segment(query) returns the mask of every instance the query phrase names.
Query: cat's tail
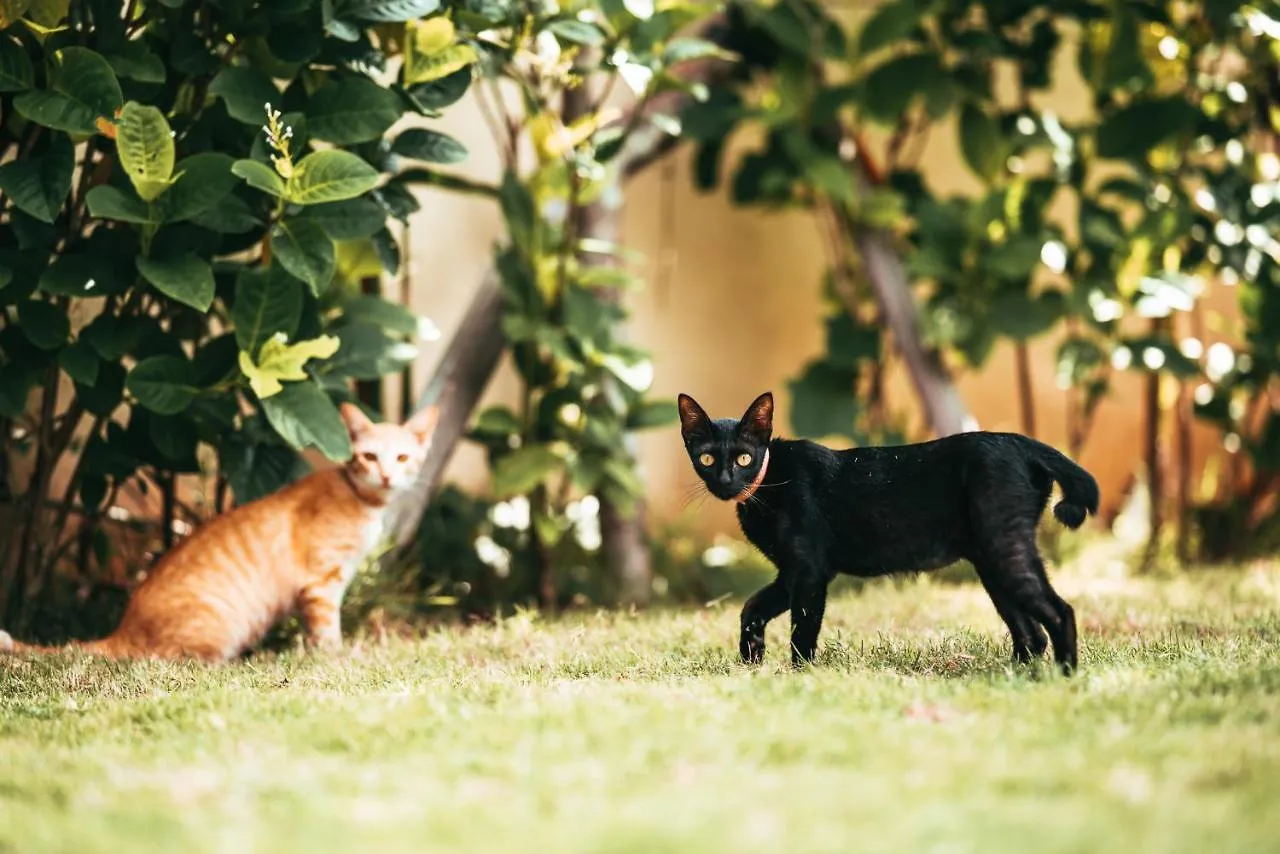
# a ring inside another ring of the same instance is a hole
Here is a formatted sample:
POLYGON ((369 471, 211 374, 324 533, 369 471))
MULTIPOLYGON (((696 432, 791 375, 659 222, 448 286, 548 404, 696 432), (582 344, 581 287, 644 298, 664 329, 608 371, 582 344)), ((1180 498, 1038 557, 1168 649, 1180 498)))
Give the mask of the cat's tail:
POLYGON ((105 650, 101 646, 104 641, 84 642, 73 642, 63 646, 46 646, 23 643, 15 640, 6 632, 0 629, 0 655, 7 654, 23 654, 27 653, 54 654, 70 651, 75 651, 92 654, 104 654, 105 650))
POLYGON ((1088 515, 1098 513, 1100 494, 1096 480, 1086 470, 1054 448, 1030 439, 1030 444, 1031 460, 1061 486, 1063 497, 1053 508, 1054 516, 1063 524, 1072 529, 1080 528, 1088 515))
POLYGON ((57 648, 26 644, 16 641, 6 632, 0 629, 0 653, 27 653, 31 652, 46 653, 53 653, 58 651, 57 648))

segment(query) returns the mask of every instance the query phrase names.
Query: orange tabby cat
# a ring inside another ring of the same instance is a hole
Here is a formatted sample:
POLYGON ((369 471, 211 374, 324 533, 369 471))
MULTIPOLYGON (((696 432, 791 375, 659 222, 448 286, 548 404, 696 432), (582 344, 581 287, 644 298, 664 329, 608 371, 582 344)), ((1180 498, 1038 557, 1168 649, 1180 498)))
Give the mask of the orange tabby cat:
MULTIPOLYGON (((353 405, 343 403, 341 410, 355 453, 345 466, 316 472, 275 493, 239 507, 206 523, 162 558, 130 600, 120 626, 106 639, 74 645, 85 652, 116 658, 193 658, 217 661, 236 657, 258 643, 279 618, 297 610, 302 616, 309 644, 325 650, 341 648, 340 605, 355 572, 382 538, 383 511, 394 494, 414 482, 425 457, 438 414, 434 406, 419 413, 402 426, 373 423, 353 405)), ((16 642, 0 630, 0 650, 44 650, 16 642)))

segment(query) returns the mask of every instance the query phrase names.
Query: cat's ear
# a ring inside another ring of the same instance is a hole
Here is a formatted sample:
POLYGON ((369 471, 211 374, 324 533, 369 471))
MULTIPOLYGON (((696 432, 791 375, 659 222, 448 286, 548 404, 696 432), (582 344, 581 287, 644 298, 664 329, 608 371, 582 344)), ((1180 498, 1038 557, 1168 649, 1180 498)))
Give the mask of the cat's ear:
POLYGON ((765 392, 755 399, 745 412, 739 423, 739 433, 759 441, 762 445, 768 443, 772 434, 772 425, 774 406, 772 392, 765 392))
POLYGON ((404 426, 417 438, 420 443, 425 445, 431 437, 438 421, 439 413, 439 406, 433 405, 420 410, 406 421, 404 426))
POLYGON ((710 423, 709 417, 699 404, 691 396, 684 394, 680 394, 677 400, 682 434, 686 438, 691 434, 710 423))
POLYGON ((354 438, 374 425, 357 405, 344 401, 338 408, 343 421, 351 437, 354 438))

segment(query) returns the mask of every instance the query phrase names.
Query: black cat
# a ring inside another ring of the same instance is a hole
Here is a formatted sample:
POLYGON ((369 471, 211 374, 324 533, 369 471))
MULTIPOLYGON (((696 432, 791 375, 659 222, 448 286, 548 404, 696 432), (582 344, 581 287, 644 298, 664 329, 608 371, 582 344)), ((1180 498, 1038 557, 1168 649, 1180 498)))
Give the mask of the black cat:
POLYGON ((679 395, 682 435, 695 470, 715 497, 738 502, 737 513, 743 533, 778 568, 778 578, 749 598, 741 614, 740 655, 748 664, 762 661, 766 623, 790 608, 793 664, 814 659, 830 581, 839 573, 863 577, 937 569, 964 558, 971 562, 1012 636, 1015 659, 1026 662, 1045 653, 1047 629, 1057 663, 1068 673, 1078 666, 1074 611, 1051 587, 1036 545, 1036 528, 1056 480, 1065 496, 1053 509, 1057 520, 1074 529, 1098 509, 1099 493, 1094 477, 1053 448, 1018 434, 972 432, 914 445, 833 450, 812 442, 772 439, 773 397, 767 392, 754 401, 741 419, 711 419, 689 395, 679 395))

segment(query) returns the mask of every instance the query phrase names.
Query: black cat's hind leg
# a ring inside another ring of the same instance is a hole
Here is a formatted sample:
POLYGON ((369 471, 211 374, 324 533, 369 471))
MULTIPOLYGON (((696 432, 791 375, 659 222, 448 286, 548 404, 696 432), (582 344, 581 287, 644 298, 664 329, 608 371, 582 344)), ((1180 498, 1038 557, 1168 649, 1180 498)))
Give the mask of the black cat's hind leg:
POLYGON ((1048 639, 1039 622, 1019 609, 999 583, 999 579, 990 569, 975 565, 984 588, 990 597, 997 612, 1009 630, 1013 646, 1013 658, 1016 663, 1026 664, 1043 656, 1048 647, 1048 639))
POLYGON ((1077 634, 1073 609, 1053 589, 1049 583, 1041 560, 1033 543, 1022 546, 1006 559, 1004 580, 1014 600, 1022 611, 1029 614, 1041 623, 1050 636, 1056 661, 1065 674, 1070 674, 1078 668, 1077 634))
POLYGON ((997 531, 985 531, 983 563, 989 570, 993 584, 999 587, 1018 611, 1040 623, 1047 632, 1052 643, 1055 659, 1065 674, 1069 674, 1078 668, 1077 634, 1073 609, 1055 592, 1049 582, 1035 543, 1035 527, 1032 521, 1010 524, 1006 523, 997 531))
POLYGON ((780 576, 752 595, 744 605, 741 615, 740 655, 744 663, 755 665, 763 660, 765 649, 764 635, 767 624, 787 610, 791 600, 790 589, 780 576))

